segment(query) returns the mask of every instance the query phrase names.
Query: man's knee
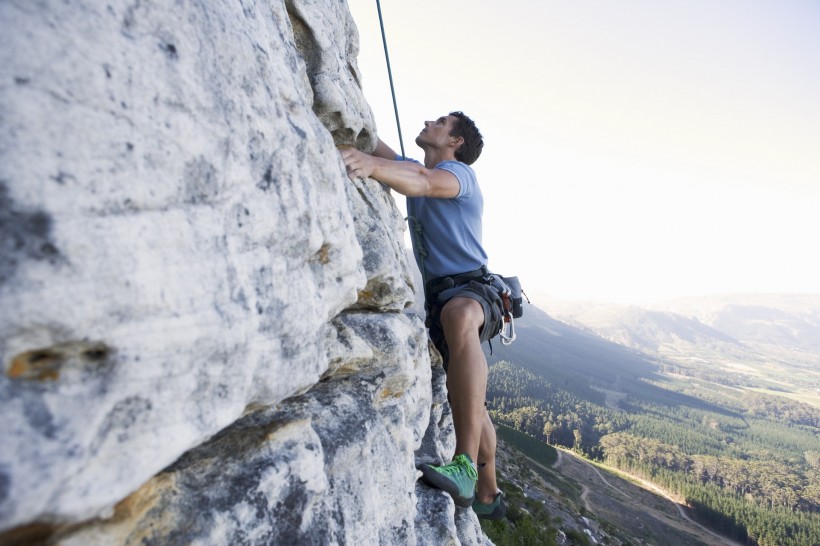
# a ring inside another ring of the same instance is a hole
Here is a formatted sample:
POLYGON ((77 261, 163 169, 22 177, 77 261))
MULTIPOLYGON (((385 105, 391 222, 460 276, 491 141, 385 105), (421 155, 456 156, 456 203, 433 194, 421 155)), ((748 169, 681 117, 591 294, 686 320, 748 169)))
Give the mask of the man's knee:
POLYGON ((441 322, 445 332, 456 330, 476 330, 480 329, 484 321, 484 314, 483 309, 480 303, 472 298, 460 297, 455 297, 446 304, 442 310, 441 315, 441 322))

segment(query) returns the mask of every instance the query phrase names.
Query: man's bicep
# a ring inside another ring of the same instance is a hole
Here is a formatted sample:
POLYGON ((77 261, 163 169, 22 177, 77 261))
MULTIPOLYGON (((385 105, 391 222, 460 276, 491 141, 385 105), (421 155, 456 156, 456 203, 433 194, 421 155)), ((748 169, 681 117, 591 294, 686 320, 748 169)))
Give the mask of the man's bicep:
POLYGON ((458 196, 461 188, 459 180, 452 172, 442 169, 433 169, 429 172, 427 196, 437 198, 453 198, 458 196))

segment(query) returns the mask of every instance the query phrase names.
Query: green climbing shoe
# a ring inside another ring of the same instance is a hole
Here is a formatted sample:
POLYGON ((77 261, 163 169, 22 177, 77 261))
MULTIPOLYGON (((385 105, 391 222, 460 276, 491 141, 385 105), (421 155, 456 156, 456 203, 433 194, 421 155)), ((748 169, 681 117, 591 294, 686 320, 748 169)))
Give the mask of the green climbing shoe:
POLYGON ((506 507, 502 499, 504 493, 498 492, 492 503, 486 504, 479 502, 477 496, 473 501, 472 506, 473 510, 479 519, 494 520, 502 519, 506 513, 506 507))
POLYGON ((445 491, 450 494, 456 504, 462 507, 469 507, 473 502, 477 480, 477 472, 469 456, 465 454, 458 454, 449 465, 435 466, 427 464, 423 464, 418 467, 422 472, 422 481, 428 485, 445 491))

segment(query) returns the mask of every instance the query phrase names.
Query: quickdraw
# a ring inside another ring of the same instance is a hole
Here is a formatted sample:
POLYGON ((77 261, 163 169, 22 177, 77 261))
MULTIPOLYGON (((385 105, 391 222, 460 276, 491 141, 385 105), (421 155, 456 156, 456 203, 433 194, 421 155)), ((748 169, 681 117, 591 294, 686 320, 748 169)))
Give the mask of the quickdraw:
POLYGON ((511 298, 511 291, 507 288, 501 295, 505 311, 502 324, 501 330, 499 334, 503 346, 510 346, 516 339, 514 320, 512 309, 513 309, 511 298))

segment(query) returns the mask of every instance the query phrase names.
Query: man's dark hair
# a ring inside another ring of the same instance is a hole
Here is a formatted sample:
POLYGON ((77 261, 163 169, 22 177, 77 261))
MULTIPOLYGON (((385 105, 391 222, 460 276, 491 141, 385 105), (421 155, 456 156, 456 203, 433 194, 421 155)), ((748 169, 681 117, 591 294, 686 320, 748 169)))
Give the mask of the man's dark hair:
POLYGON ((449 115, 454 116, 457 120, 450 132, 450 136, 461 137, 465 140, 455 153, 455 156, 457 160, 470 165, 476 161, 482 152, 483 146, 483 137, 473 121, 461 111, 450 112, 449 115))

